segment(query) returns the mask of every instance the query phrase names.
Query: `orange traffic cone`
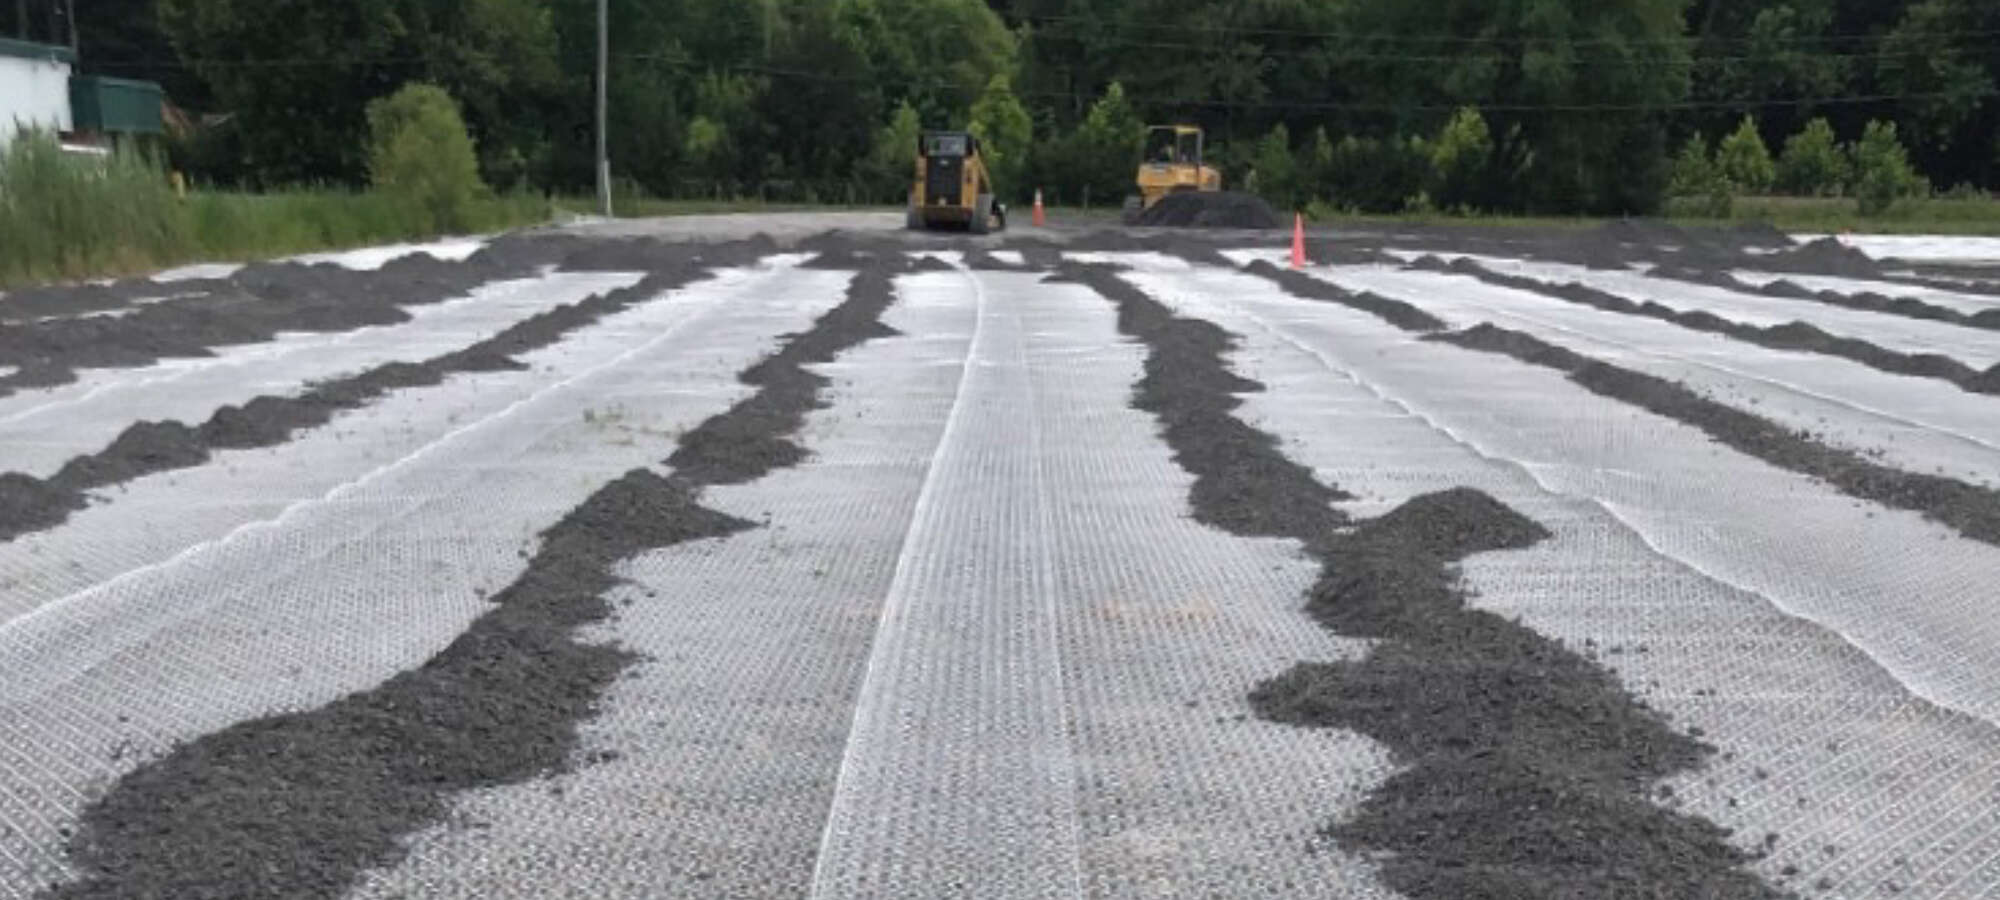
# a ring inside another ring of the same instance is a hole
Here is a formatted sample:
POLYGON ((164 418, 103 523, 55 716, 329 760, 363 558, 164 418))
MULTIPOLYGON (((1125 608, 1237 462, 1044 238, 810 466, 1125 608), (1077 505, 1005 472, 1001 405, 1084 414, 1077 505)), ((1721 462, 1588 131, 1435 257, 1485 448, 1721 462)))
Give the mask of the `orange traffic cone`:
POLYGON ((1038 188, 1035 195, 1032 218, 1033 225, 1038 228, 1046 226, 1046 217, 1041 188, 1038 188))
POLYGON ((1306 255, 1302 213, 1295 213, 1295 227, 1291 252, 1291 266, 1295 269, 1304 269, 1308 264, 1306 255))

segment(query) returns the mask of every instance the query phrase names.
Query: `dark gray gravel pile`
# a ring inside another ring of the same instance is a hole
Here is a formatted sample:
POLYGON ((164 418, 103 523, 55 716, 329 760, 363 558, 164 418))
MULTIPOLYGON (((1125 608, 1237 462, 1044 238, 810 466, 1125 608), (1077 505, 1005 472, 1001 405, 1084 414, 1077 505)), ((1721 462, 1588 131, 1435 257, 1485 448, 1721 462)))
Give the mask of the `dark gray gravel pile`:
POLYGON ((1708 399, 1680 384, 1623 368, 1547 344, 1532 335, 1484 324, 1465 331, 1433 336, 1435 340, 1475 350, 1497 353, 1566 373, 1571 380, 1593 392, 1631 404, 1702 430, 1717 442, 1782 468, 1817 478, 1853 497, 1923 514, 1975 540, 2000 545, 2000 491, 1941 476, 1910 473, 1875 463, 1860 453, 1833 447, 1772 421, 1708 399))
POLYGON ((1262 385, 1231 373, 1220 360, 1234 345, 1234 337, 1210 323, 1178 317, 1113 272, 1093 266, 1065 265, 1056 277, 1086 285, 1118 304, 1119 332, 1144 342, 1149 349, 1144 376, 1135 388, 1132 406, 1154 414, 1178 465, 1196 477, 1189 497, 1197 520, 1236 535, 1288 537, 1308 542, 1345 523, 1345 517, 1329 504, 1352 497, 1317 481, 1310 470, 1284 457, 1275 438, 1244 423, 1232 413, 1242 402, 1238 394, 1264 390, 1262 385))
MULTIPOLYGON (((577 765, 578 725, 593 715, 600 696, 634 657, 619 648, 577 641, 576 629, 614 613, 603 596, 618 583, 611 567, 638 553, 757 527, 698 505, 707 484, 752 479, 798 460, 797 452, 727 462, 708 454, 729 451, 698 440, 695 450, 682 440, 692 466, 665 477, 640 468, 604 486, 547 531, 526 570, 465 633, 421 667, 317 709, 245 722, 185 744, 126 775, 88 808, 67 852, 81 879, 48 887, 45 898, 337 898, 367 869, 393 865, 405 854, 404 838, 443 819, 452 793, 529 781, 577 765)), ((754 447, 786 443, 827 382, 802 367, 889 332, 876 318, 891 300, 887 273, 875 268, 857 277, 844 302, 741 376, 760 391, 690 434, 728 434, 754 447)), ((662 890, 699 895, 698 885, 662 890)))
MULTIPOLYGON (((141 306, 120 317, 82 317, 0 323, 0 366, 16 366, 20 371, 0 379, 0 397, 20 389, 60 385, 74 380, 76 369, 143 366, 165 359, 207 356, 216 347, 268 341, 281 332, 335 332, 408 321, 407 307, 444 301, 492 281, 529 276, 541 266, 556 263, 569 243, 563 240, 520 237, 498 240, 462 262, 441 261, 421 254, 394 260, 375 271, 357 271, 331 264, 267 263, 249 265, 226 280, 202 282, 199 294, 141 306)), ((47 288, 36 295, 51 305, 68 302, 67 293, 91 294, 96 288, 47 288)))
POLYGON ((1789 280, 1782 279, 1761 285, 1753 285, 1726 271, 1688 269, 1675 266, 1660 266, 1648 271, 1649 275, 1740 292, 1784 299, 1806 300, 1841 307, 2000 331, 2000 308, 1969 314, 1951 307, 1938 305, 1908 296, 1891 296, 1875 292, 1844 293, 1833 291, 1814 291, 1789 280))
POLYGON ((1608 312, 1653 318, 1697 331, 1719 334, 1771 349, 1817 353, 1847 359, 1888 373, 1944 380, 1971 393, 1993 393, 2000 384, 2000 364, 1982 372, 1952 358, 1937 354, 1909 354, 1886 349, 1863 339, 1831 335, 1801 320, 1774 326, 1758 326, 1735 322, 1703 310, 1683 311, 1651 301, 1636 301, 1574 282, 1558 284, 1495 272, 1472 259, 1460 258, 1447 262, 1433 255, 1412 261, 1409 268, 1471 276, 1487 283, 1530 292, 1608 312))
POLYGON ((1199 520, 1239 535, 1297 537, 1324 563, 1307 610, 1337 633, 1381 641, 1359 663, 1303 664, 1254 688, 1249 701, 1266 718, 1305 726, 1350 728, 1387 745, 1407 768, 1373 791, 1355 817, 1328 825, 1327 833, 1349 851, 1371 855, 1388 886, 1412 898, 1695 897, 1749 900, 1785 896, 1744 870, 1749 857, 1726 842, 1727 833, 1708 821, 1657 806, 1650 795, 1657 780, 1697 766, 1713 749, 1672 729, 1597 664, 1517 624, 1468 607, 1453 564, 1475 553, 1530 546, 1549 537, 1543 528, 1483 493, 1464 488, 1418 497, 1390 513, 1354 526, 1327 502, 1347 496, 1282 455, 1274 438, 1235 419, 1236 394, 1261 387, 1230 372, 1223 358, 1235 339, 1209 323, 1181 318, 1111 272, 1070 265, 1058 277, 1087 284, 1118 305, 1121 332, 1147 346, 1148 360, 1132 405, 1154 413, 1177 460, 1196 480, 1190 498, 1199 520))
POLYGON ((1341 304, 1376 316, 1403 330, 1424 332, 1445 330, 1447 324, 1412 304, 1366 292, 1358 293, 1346 290, 1305 273, 1279 267, 1263 260, 1259 260, 1245 267, 1243 271, 1271 280, 1293 296, 1341 304))
POLYGON ((1255 195, 1238 192, 1189 192, 1168 194, 1127 224, 1142 227, 1203 228, 1220 229, 1276 229, 1288 224, 1265 201, 1255 195))
POLYGON ((651 273, 637 285, 544 311, 464 349, 416 363, 392 362, 342 379, 321 383, 296 396, 266 396, 219 410, 198 426, 177 422, 140 422, 130 427, 103 450, 71 459, 58 473, 44 480, 13 473, 0 482, 0 542, 61 524, 71 513, 86 507, 90 492, 140 476, 204 464, 214 450, 274 446, 290 440, 297 432, 325 424, 342 411, 359 408, 394 390, 435 386, 451 375, 519 367, 511 356, 555 343, 568 333, 612 313, 707 276, 709 266, 740 266, 769 250, 762 240, 699 246, 693 254, 677 248, 668 258, 643 267, 651 273))

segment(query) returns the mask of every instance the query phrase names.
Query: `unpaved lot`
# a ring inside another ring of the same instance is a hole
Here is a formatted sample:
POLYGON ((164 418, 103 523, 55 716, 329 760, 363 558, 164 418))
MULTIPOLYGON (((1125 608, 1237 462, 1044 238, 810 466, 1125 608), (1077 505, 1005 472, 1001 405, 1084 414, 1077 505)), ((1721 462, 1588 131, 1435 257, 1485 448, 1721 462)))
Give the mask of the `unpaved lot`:
POLYGON ((601 223, 452 244, 450 252, 385 261, 389 251, 0 297, 0 898, 390 897, 1969 897, 2000 896, 2000 390, 2000 332, 1981 316, 2000 296, 1981 260, 1878 261, 1837 242, 1623 223, 1590 232, 1411 228, 1313 235, 1301 270, 1273 234, 1055 227, 984 240, 898 233, 894 216, 855 214, 601 223))

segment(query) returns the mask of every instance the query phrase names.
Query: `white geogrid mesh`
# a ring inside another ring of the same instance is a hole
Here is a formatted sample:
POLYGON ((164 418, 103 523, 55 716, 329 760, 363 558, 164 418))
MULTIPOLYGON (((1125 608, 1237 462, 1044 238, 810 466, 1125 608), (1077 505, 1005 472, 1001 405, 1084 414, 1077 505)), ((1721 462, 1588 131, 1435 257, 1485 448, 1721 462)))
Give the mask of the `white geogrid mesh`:
POLYGON ((216 348, 214 357, 167 360, 147 367, 83 371, 78 382, 49 389, 19 392, 0 401, 0 469, 42 477, 50 476, 74 456, 100 451, 136 420, 176 420, 196 426, 223 405, 240 404, 261 395, 292 395, 311 382, 354 374, 391 361, 416 362, 469 346, 541 311, 637 283, 641 275, 626 273, 553 273, 540 278, 503 281, 481 287, 463 298, 409 308, 409 322, 322 334, 285 333, 272 342, 216 348))
POLYGON ((1738 270, 1731 274, 1749 283, 1761 286, 1780 280, 1787 280, 1813 291, 1828 291, 1845 294, 1873 293, 1895 298, 1908 297, 1973 315, 1990 310, 2000 309, 2000 296, 1939 290, 1902 283, 1833 277, 1738 270))
POLYGON ((1290 541, 1241 539, 1195 522, 1188 513, 1189 476, 1173 462, 1152 414, 1128 408, 1132 387, 1141 376, 1145 349, 1117 338, 1113 306, 1090 290, 1043 285, 1006 300, 1019 305, 1032 331, 1027 353, 1039 416, 1060 652, 1069 700, 1085 893, 1092 897, 1386 897, 1368 867, 1317 838, 1320 829, 1352 808, 1390 769, 1385 750, 1353 733, 1271 724, 1252 715, 1245 698, 1254 685, 1300 662, 1356 658, 1365 645, 1328 634, 1303 613, 1303 593, 1319 571, 1290 541))
POLYGON ((1648 318, 1601 311, 1530 292, 1487 284, 1471 277, 1370 266, 1338 266, 1313 269, 1311 274, 1351 290, 1365 290, 1415 304, 1459 329, 1485 322, 1535 335, 1548 342, 1625 367, 1683 383, 1714 398, 1914 472, 1945 474, 1979 483, 2000 482, 2000 420, 1993 397, 1971 394, 1940 380, 1899 376, 1845 360, 1812 353, 1778 351, 1648 318))
POLYGON ((901 299, 883 318, 903 335, 872 340, 815 369, 832 379, 827 408, 809 414, 801 439, 814 456, 747 485, 710 487, 703 505, 768 525, 727 539, 673 547, 641 556, 622 568, 634 584, 620 591, 618 615, 592 634, 647 656, 605 696, 600 717, 584 725, 583 757, 617 753, 560 779, 468 794, 455 803, 454 822, 418 835, 404 864, 368 876, 355 896, 638 897, 800 897, 807 892, 858 687, 910 517, 956 394, 976 315, 963 274, 939 272, 899 280, 901 299))
MULTIPOLYGON (((1838 237, 1840 243, 1860 250, 1877 259, 1895 258, 1914 261, 1978 263, 1989 264, 2000 262, 2000 238, 1972 236, 1924 235, 1842 235, 1838 237)), ((1811 234, 1795 234, 1794 241, 1808 242, 1834 236, 1811 234)))
MULTIPOLYGON (((486 245, 488 239, 480 237, 454 237, 426 243, 412 243, 363 248, 355 250, 308 254, 292 257, 288 261, 310 264, 330 263, 352 269, 375 270, 400 257, 421 254, 448 261, 464 260, 486 245)), ((165 283, 183 280, 207 278, 227 278, 244 267, 238 263, 200 263, 153 274, 152 280, 165 283)))
POLYGON ((278 448, 227 454, 207 467, 134 481, 119 498, 32 542, 4 546, 9 611, 0 634, 0 805, 0 896, 15 897, 58 873, 60 834, 93 792, 152 753, 244 718, 315 706, 378 682, 435 654, 484 608, 481 598, 517 576, 536 535, 611 477, 662 458, 674 435, 724 408, 747 392, 734 375, 837 300, 848 276, 786 267, 729 274, 612 316, 530 356, 533 372, 468 375, 433 389, 404 391, 278 448), (44 585, 51 568, 69 582, 44 585))
POLYGON ((1125 408, 1142 352, 1115 336, 1110 305, 1086 289, 1038 285, 1032 276, 978 273, 985 310, 965 273, 905 277, 888 320, 909 336, 866 343, 824 369, 841 387, 806 429, 814 459, 750 485, 712 489, 707 505, 771 524, 759 532, 648 555, 628 568, 638 583, 604 634, 652 657, 608 696, 604 715, 587 727, 587 756, 608 749, 618 757, 553 781, 463 797, 452 825, 425 833, 405 865, 373 875, 359 895, 821 897, 1371 895, 1367 872, 1330 848, 1309 848, 1314 832, 1384 771, 1380 752, 1354 736, 1271 725, 1245 716, 1248 687, 1300 658, 1331 659, 1353 651, 1299 614, 1298 596, 1314 569, 1280 541, 1240 541, 1185 519, 1187 479, 1169 459, 1148 415, 1125 408))
POLYGON ((296 503, 340 498, 330 492, 437 452, 460 432, 490 427, 520 404, 657 338, 662 331, 680 328, 735 289, 755 289, 745 281, 773 275, 738 270, 665 301, 642 304, 570 335, 566 340, 522 356, 526 371, 461 374, 436 388, 398 391, 275 447, 219 452, 207 466, 161 473, 99 492, 99 501, 58 527, 0 544, 0 623, 76 593, 92 590, 132 570, 176 560, 186 549, 225 537, 239 528, 275 517, 296 503))
POLYGON ((1575 282, 1636 301, 1650 300, 1679 311, 1706 311, 1741 324, 1768 327, 1801 320, 1835 336, 1866 340, 1884 348, 1905 353, 1939 353, 1981 370, 2000 362, 2000 341, 1993 333, 1947 323, 1836 306, 1806 300, 1771 297, 1629 272, 1596 270, 1573 264, 1518 260, 1467 254, 1447 254, 1448 259, 1463 256, 1488 265, 1501 273, 1560 283, 1575 282))
POLYGON ((1756 868, 1773 881, 1828 897, 2000 897, 2000 731, 1994 724, 2000 646, 1989 610, 2000 554, 1903 514, 1881 510, 1715 445, 1693 430, 1581 390, 1555 373, 1498 356, 1420 342, 1359 311, 1287 297, 1262 278, 1204 269, 1196 277, 1138 274, 1133 279, 1177 308, 1247 336, 1238 364, 1271 389, 1250 399, 1245 412, 1288 441, 1288 452, 1359 495, 1356 512, 1381 512, 1416 494, 1462 485, 1483 489, 1550 528, 1556 538, 1528 551, 1477 556, 1464 567, 1479 603, 1577 647, 1592 646, 1646 702, 1703 731, 1726 754, 1675 782, 1677 802, 1732 829, 1746 848, 1779 834, 1776 852, 1756 868))

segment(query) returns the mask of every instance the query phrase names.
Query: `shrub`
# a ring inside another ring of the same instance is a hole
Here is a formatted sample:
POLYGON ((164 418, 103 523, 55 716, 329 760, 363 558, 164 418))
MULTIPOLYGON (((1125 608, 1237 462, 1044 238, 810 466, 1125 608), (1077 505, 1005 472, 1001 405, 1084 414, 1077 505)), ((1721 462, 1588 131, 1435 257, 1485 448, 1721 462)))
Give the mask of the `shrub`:
POLYGON ((403 200, 421 223, 419 227, 449 232, 472 229, 475 203, 491 194, 480 178, 474 145, 455 101, 442 89, 431 84, 408 84, 392 95, 372 101, 366 111, 370 132, 368 163, 373 186, 403 200))
POLYGON ((875 135, 871 152, 861 168, 860 174, 870 199, 907 201, 910 190, 917 144, 922 131, 918 112, 906 101, 897 108, 889 121, 875 135))
POLYGON ((1770 188, 1776 176, 1774 164, 1752 117, 1746 115, 1735 132, 1723 138, 1716 152, 1716 166, 1736 189, 1746 193, 1761 194, 1770 188))
POLYGON ((1693 199, 1696 214, 1712 218, 1728 218, 1733 210, 1734 185, 1711 156, 1706 140, 1699 135, 1693 135, 1673 161, 1668 193, 1673 197, 1693 199))
POLYGON ((1009 78, 1004 74, 995 74, 972 108, 970 131, 977 137, 1000 200, 1017 200, 1032 193, 1032 189, 1024 185, 1028 157, 1033 141, 1033 121, 1012 90, 1009 78))
POLYGON ((1801 195, 1833 195, 1839 193, 1850 179, 1849 166, 1838 145, 1832 128, 1825 118, 1815 118, 1799 133, 1787 140, 1777 167, 1778 185, 1785 192, 1801 195))
POLYGON ((1255 192, 1280 210, 1291 211, 1300 208, 1301 193, 1298 166, 1290 145, 1290 137, 1286 126, 1280 123, 1259 142, 1253 160, 1253 182, 1255 192))
POLYGON ((1145 125, 1137 110, 1130 103, 1121 84, 1113 82, 1071 136, 1072 162, 1076 166, 1078 195, 1089 195, 1093 202, 1102 205, 1116 204, 1135 190, 1134 173, 1140 156, 1145 134, 1145 125))
POLYGON ((1850 151, 1855 181, 1855 192, 1860 212, 1864 215, 1880 215, 1890 210, 1899 199, 1920 194, 1928 189, 1928 183, 1913 170, 1893 123, 1872 120, 1866 127, 1862 138, 1850 151))
POLYGON ((1326 185, 1329 200, 1335 207, 1371 213, 1396 213, 1404 210, 1413 199, 1423 194, 1433 171, 1428 145, 1419 138, 1391 138, 1384 140, 1357 138, 1350 135, 1335 144, 1332 151, 1333 161, 1326 185))
POLYGON ((1447 124, 1431 147, 1431 161, 1434 171, 1434 189, 1431 193, 1440 207, 1451 210, 1471 210, 1487 205, 1486 198, 1491 189, 1491 161, 1494 145, 1487 123, 1476 108, 1466 107, 1459 110, 1447 124))

